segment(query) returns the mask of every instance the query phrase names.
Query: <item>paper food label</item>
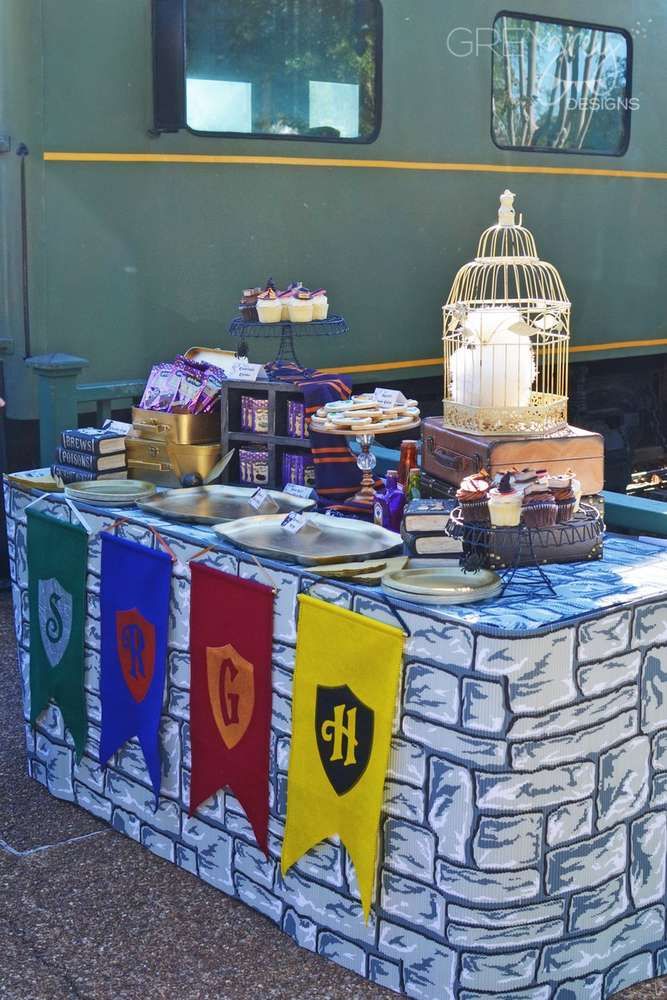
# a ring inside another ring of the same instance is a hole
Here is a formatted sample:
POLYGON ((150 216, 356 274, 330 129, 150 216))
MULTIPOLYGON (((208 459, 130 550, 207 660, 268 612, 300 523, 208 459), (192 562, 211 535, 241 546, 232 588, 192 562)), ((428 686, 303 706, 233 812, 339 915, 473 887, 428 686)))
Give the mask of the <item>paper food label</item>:
POLYGON ((237 359, 229 366, 229 378, 238 380, 255 382, 258 377, 263 366, 259 364, 253 364, 237 359))
POLYGON ((259 510, 266 502, 269 498, 267 492, 261 488, 257 488, 250 497, 248 502, 254 509, 259 510))
POLYGON ((301 484, 291 483, 287 483, 284 488, 283 492, 300 498, 311 499, 313 495, 313 490, 309 487, 301 484))
POLYGON ((405 404, 407 401, 403 393, 399 390, 395 390, 384 388, 376 388, 373 395, 376 402, 385 407, 392 407, 405 404))
POLYGON ((292 534, 295 534, 305 526, 306 520, 302 513, 290 512, 281 522, 281 527, 286 531, 292 534))

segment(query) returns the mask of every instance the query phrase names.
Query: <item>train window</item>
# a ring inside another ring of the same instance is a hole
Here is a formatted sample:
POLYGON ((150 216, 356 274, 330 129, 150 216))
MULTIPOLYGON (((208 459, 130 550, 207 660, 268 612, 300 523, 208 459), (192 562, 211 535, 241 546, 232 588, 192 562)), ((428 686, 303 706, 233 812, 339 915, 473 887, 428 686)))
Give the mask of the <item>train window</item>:
POLYGON ((379 131, 382 12, 380 0, 186 0, 186 121, 192 131, 212 134, 371 143, 379 131))
POLYGON ((566 21, 502 12, 494 21, 492 88, 492 138, 499 147, 507 149, 611 155, 623 155, 627 149, 630 130, 630 110, 637 106, 630 93, 632 48, 629 36, 622 30, 566 21))

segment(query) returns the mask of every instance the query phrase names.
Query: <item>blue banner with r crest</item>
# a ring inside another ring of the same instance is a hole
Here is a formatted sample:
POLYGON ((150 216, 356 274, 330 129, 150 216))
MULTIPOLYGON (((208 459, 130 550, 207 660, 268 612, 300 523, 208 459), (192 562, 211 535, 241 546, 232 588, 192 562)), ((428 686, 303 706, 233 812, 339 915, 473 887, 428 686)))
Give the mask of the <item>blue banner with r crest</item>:
POLYGON ((161 767, 158 738, 165 682, 172 561, 166 552, 150 549, 133 541, 103 533, 101 565, 101 681, 102 725, 99 760, 104 763, 129 739, 137 736, 144 755, 156 799, 160 789, 161 767))

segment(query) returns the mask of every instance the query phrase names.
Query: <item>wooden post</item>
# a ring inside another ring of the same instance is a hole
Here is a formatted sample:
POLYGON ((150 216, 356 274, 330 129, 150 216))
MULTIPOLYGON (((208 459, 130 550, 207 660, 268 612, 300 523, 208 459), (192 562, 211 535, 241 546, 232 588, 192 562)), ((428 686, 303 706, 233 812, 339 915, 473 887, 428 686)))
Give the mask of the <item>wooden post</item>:
POLYGON ((45 467, 51 465, 55 459, 55 450, 60 442, 60 435, 63 430, 77 427, 78 419, 76 385, 79 375, 89 363, 85 358, 62 353, 55 353, 27 358, 25 363, 35 371, 39 379, 38 394, 40 429, 40 464, 45 467))

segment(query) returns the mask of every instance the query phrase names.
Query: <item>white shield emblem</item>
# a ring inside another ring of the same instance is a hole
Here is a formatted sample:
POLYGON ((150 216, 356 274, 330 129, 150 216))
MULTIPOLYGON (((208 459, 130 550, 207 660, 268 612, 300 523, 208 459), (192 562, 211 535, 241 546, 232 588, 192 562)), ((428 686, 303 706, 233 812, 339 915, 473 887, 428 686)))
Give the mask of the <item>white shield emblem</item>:
POLYGON ((40 633, 44 650, 52 668, 56 667, 60 662, 69 643, 72 624, 72 596, 62 588, 57 579, 38 580, 38 609, 40 633))

